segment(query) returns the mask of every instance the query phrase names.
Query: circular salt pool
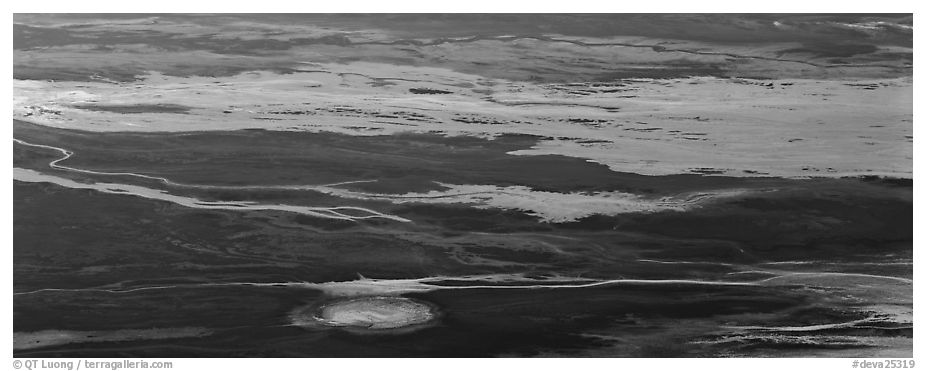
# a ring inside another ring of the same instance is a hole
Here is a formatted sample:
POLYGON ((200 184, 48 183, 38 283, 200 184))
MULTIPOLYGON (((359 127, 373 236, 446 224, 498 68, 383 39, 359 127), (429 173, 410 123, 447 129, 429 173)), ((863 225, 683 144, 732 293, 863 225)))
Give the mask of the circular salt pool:
POLYGON ((395 330, 409 328, 430 323, 436 316, 436 309, 430 305, 413 299, 398 297, 362 297, 331 302, 322 305, 305 308, 294 316, 294 321, 296 325, 311 327, 318 325, 356 330, 395 330))

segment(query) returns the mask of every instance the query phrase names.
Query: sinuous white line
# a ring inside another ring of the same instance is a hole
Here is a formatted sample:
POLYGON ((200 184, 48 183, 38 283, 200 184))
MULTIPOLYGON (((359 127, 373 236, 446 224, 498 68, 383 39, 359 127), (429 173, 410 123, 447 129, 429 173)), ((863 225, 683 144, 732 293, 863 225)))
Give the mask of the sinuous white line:
POLYGON ((825 276, 842 277, 854 277, 873 278, 897 281, 908 284, 912 284, 914 280, 899 277, 875 275, 855 273, 824 272, 823 272, 815 272, 811 273, 790 273, 783 275, 769 278, 758 281, 763 283, 785 278, 799 276, 816 276, 821 277, 825 276))
MULTIPOLYGON (((180 183, 172 181, 167 178, 128 172, 104 172, 70 167, 58 164, 60 162, 69 159, 75 153, 59 147, 30 143, 13 137, 13 141, 19 144, 27 146, 49 149, 62 153, 64 157, 51 161, 48 166, 58 169, 95 175, 118 176, 129 176, 158 181, 171 186, 182 187, 210 189, 238 189, 242 190, 253 189, 278 189, 301 190, 323 189, 324 188, 350 184, 361 183, 376 182, 376 180, 359 180, 339 182, 319 185, 269 185, 247 186, 208 185, 180 183)), ((351 208, 349 207, 340 207, 343 208, 351 208)))
MULTIPOLYGON (((163 200, 188 207, 208 209, 243 210, 273 210, 291 212, 324 218, 353 221, 375 218, 381 218, 404 222, 412 222, 408 219, 364 208, 351 206, 319 207, 288 205, 271 205, 246 202, 225 202, 203 201, 193 198, 173 195, 163 191, 134 185, 99 183, 88 184, 76 182, 72 180, 49 175, 32 170, 14 167, 14 179, 25 181, 24 176, 29 175, 40 181, 52 182, 66 187, 94 189, 101 192, 115 194, 128 194, 144 198, 163 200), (357 216, 347 215, 336 210, 352 210, 366 213, 370 215, 357 216)), ((72 157, 74 153, 62 148, 39 144, 30 143, 14 138, 13 141, 22 145, 53 150, 61 153, 63 157, 51 161, 48 165, 55 169, 89 174, 111 176, 129 176, 158 181, 171 186, 182 187, 212 189, 287 189, 310 190, 328 189, 332 185, 310 186, 246 186, 242 187, 230 186, 195 185, 176 183, 166 178, 126 172, 102 172, 63 166, 58 163, 72 157)), ((369 181, 351 181, 332 184, 337 185, 369 181)))
POLYGON ((178 288, 231 286, 274 287, 296 287, 338 292, 389 293, 425 292, 439 290, 490 289, 550 289, 583 288, 624 284, 670 285, 743 286, 771 286, 774 279, 795 276, 819 276, 823 275, 850 276, 895 280, 912 284, 912 280, 896 277, 861 274, 821 272, 823 273, 789 273, 771 278, 754 281, 711 281, 680 279, 620 279, 602 280, 557 278, 556 281, 572 280, 583 281, 583 283, 574 283, 505 285, 489 285, 485 284, 444 286, 439 283, 443 281, 495 281, 508 283, 523 282, 537 282, 538 280, 525 278, 515 275, 464 276, 460 277, 440 276, 411 279, 371 279, 363 277, 354 281, 326 282, 322 283, 300 282, 273 282, 267 283, 243 282, 186 284, 169 286, 156 286, 126 289, 104 289, 98 288, 76 289, 59 289, 51 288, 15 293, 13 295, 23 295, 54 291, 79 292, 85 291, 90 292, 125 293, 139 291, 178 288))
MULTIPOLYGON (((834 329, 860 327, 857 325, 872 321, 881 320, 877 317, 870 317, 862 319, 845 322, 815 325, 799 326, 781 326, 777 327, 769 326, 724 326, 724 328, 735 330, 748 331, 790 332, 807 332, 834 329)), ((874 328, 878 326, 870 326, 874 328)))
POLYGON ((189 284, 168 285, 143 287, 127 289, 109 289, 93 288, 75 289, 53 288, 47 288, 30 291, 13 293, 16 295, 27 295, 45 292, 97 292, 118 294, 152 290, 159 290, 179 288, 213 287, 230 286, 253 286, 257 287, 270 286, 278 287, 283 286, 304 286, 304 282, 268 283, 232 282, 228 283, 211 283, 189 284))
MULTIPOLYGON (((754 282, 738 282, 683 280, 672 279, 666 280, 624 279, 606 280, 580 284, 548 284, 526 285, 481 285, 459 286, 444 286, 425 282, 427 279, 420 280, 398 280, 402 281, 415 281, 428 291, 437 290, 480 289, 530 289, 547 288, 551 289, 564 288, 584 288, 620 284, 685 284, 731 286, 756 286, 754 282)), ((14 295, 26 295, 44 292, 101 292, 118 294, 149 290, 155 290, 179 288, 211 287, 226 286, 282 287, 294 287, 319 288, 327 283, 289 282, 262 283, 242 282, 230 282, 228 283, 209 283, 144 287, 128 289, 103 289, 97 288, 75 289, 48 288, 14 293, 14 295)), ((375 285, 387 286, 390 280, 369 280, 375 285)))
POLYGON ((51 161, 48 165, 53 168, 63 170, 98 175, 121 176, 131 176, 159 181, 169 185, 180 185, 165 178, 133 173, 123 172, 101 172, 76 168, 60 165, 57 163, 68 159, 74 155, 74 152, 62 148, 45 145, 29 143, 13 137, 13 141, 19 144, 27 146, 49 149, 62 153, 64 157, 51 161))

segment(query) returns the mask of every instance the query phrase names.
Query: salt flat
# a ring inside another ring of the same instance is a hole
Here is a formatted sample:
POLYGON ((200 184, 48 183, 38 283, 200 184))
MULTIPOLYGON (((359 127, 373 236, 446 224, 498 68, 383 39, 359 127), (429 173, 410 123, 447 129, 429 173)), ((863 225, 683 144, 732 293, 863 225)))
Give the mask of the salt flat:
POLYGON ((844 357, 911 357, 913 348, 913 15, 907 14, 15 14, 13 26, 13 337, 16 357, 844 357))
POLYGON ((485 78, 437 68, 418 68, 368 63, 312 66, 319 71, 284 75, 267 72, 254 72, 220 78, 167 76, 155 73, 133 83, 14 81, 14 117, 50 126, 95 131, 173 131, 232 130, 251 128, 345 133, 353 135, 387 135, 402 132, 422 132, 490 137, 507 133, 536 135, 542 138, 535 148, 514 152, 523 155, 554 154, 582 158, 608 165, 612 170, 650 175, 701 173, 735 176, 782 176, 789 177, 879 175, 905 177, 912 176, 912 79, 906 78, 879 80, 757 80, 704 77, 676 79, 636 79, 613 84, 537 84, 485 78), (91 107, 154 107, 165 106, 188 107, 183 113, 145 112, 128 114, 91 107), (444 90, 450 94, 413 94, 410 89, 444 90), (378 79, 391 81, 388 85, 376 86, 378 79), (492 85, 488 93, 479 85, 492 85))

